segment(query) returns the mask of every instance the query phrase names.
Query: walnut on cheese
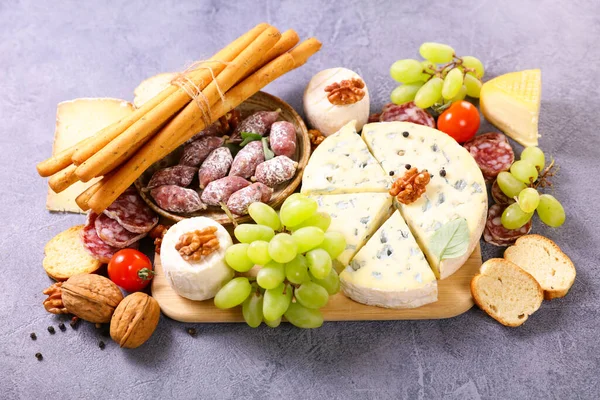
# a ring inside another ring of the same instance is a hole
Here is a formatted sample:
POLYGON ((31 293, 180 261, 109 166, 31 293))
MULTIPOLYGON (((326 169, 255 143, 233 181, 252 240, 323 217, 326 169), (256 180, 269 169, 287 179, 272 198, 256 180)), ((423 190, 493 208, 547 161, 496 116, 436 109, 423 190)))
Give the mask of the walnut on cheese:
POLYGON ((355 72, 345 68, 330 68, 322 71, 313 76, 305 90, 303 100, 304 110, 310 125, 326 136, 333 134, 353 119, 357 121, 356 128, 358 132, 368 120, 370 99, 368 89, 362 78, 355 72))

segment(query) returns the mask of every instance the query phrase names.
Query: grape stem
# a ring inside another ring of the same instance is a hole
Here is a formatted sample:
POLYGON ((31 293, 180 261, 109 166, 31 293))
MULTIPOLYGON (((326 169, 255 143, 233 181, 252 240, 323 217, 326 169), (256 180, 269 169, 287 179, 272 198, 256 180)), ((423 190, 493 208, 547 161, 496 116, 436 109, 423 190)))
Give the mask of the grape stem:
POLYGON ((221 202, 220 204, 221 208, 225 213, 232 223, 235 229, 238 225, 237 221, 232 213, 224 202, 221 202))
POLYGON ((431 77, 437 76, 441 79, 443 79, 447 72, 448 72, 454 68, 461 66, 463 69, 463 77, 470 72, 476 73, 476 70, 474 68, 470 68, 463 65, 464 64, 463 59, 454 55, 454 59, 450 62, 439 67, 433 72, 429 72, 427 69, 423 69, 423 73, 427 74, 431 77))
MULTIPOLYGON (((545 188, 546 187, 552 187, 552 183, 549 179, 557 173, 559 168, 554 169, 555 165, 555 160, 552 158, 550 163, 544 170, 540 175, 538 179, 534 182, 530 183, 530 187, 536 189, 539 187, 545 188)), ((541 170, 536 166, 538 172, 541 170)))

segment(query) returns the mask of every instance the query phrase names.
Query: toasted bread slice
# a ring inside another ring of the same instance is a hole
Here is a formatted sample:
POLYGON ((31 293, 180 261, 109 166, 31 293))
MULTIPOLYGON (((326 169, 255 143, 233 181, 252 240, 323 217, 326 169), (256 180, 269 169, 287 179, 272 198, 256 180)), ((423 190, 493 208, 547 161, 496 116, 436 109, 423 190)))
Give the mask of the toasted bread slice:
POLYGON ((92 273, 99 269, 102 264, 101 262, 92 258, 84 248, 81 240, 80 235, 84 225, 79 225, 70 228, 58 234, 47 243, 44 249, 45 255, 43 262, 43 266, 47 274, 53 279, 59 281, 64 281, 74 275, 84 273, 92 273))
POLYGON ((140 108, 145 103, 157 95, 163 90, 170 86, 171 82, 177 75, 176 73, 162 73, 151 77, 141 82, 134 90, 134 100, 133 102, 136 108, 140 108))
POLYGON ((576 276, 576 270, 573 263, 552 240, 537 234, 526 235, 518 239, 515 244, 507 249, 504 254, 504 258, 514 263, 532 275, 538 282, 544 291, 544 299, 549 300, 565 296, 573 284, 576 276))
POLYGON ((480 272, 471 280, 471 290, 475 303, 490 316, 505 326, 516 327, 524 323, 532 313, 538 310, 543 300, 543 290, 534 277, 511 262, 500 258, 487 260, 481 267, 480 272))

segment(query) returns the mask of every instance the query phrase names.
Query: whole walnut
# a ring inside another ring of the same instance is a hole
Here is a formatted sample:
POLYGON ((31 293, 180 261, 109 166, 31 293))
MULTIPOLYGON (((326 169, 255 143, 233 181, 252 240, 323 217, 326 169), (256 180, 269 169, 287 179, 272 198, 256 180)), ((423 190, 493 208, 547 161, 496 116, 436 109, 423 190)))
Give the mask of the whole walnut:
POLYGON ((119 303, 123 300, 123 296, 119 288, 109 279, 96 274, 79 274, 73 276, 62 284, 62 301, 65 307, 69 312, 82 319, 94 323, 106 323, 110 321, 113 314, 119 303))
POLYGON ((126 297, 118 306, 113 315, 110 326, 110 337, 122 347, 129 348, 137 348, 148 340, 156 328, 160 317, 160 308, 157 301, 153 298, 142 292, 136 292, 126 297))

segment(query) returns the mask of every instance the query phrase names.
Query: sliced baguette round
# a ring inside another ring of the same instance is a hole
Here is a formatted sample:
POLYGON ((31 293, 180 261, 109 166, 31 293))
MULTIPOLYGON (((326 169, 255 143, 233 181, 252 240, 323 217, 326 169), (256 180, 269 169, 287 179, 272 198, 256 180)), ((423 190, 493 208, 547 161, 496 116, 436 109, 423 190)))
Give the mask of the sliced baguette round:
POLYGON ((565 296, 575 281, 576 273, 575 266, 568 256, 563 253, 559 247, 551 240, 543 236, 535 234, 523 236, 517 240, 515 244, 507 249, 504 254, 504 258, 514 263, 532 275, 538 282, 544 291, 544 299, 549 300, 565 296))
POLYGON ((511 262, 500 258, 487 260, 481 267, 480 272, 471 280, 471 292, 476 304, 489 315, 505 326, 516 327, 524 323, 530 315, 539 309, 543 300, 543 290, 534 277, 511 262))
POLYGON ((57 281, 64 281, 77 274, 86 273, 93 273, 101 267, 102 263, 89 255, 84 248, 80 236, 84 225, 79 225, 70 228, 58 234, 49 241, 44 248, 45 256, 43 260, 43 267, 48 275, 53 279, 57 281))

